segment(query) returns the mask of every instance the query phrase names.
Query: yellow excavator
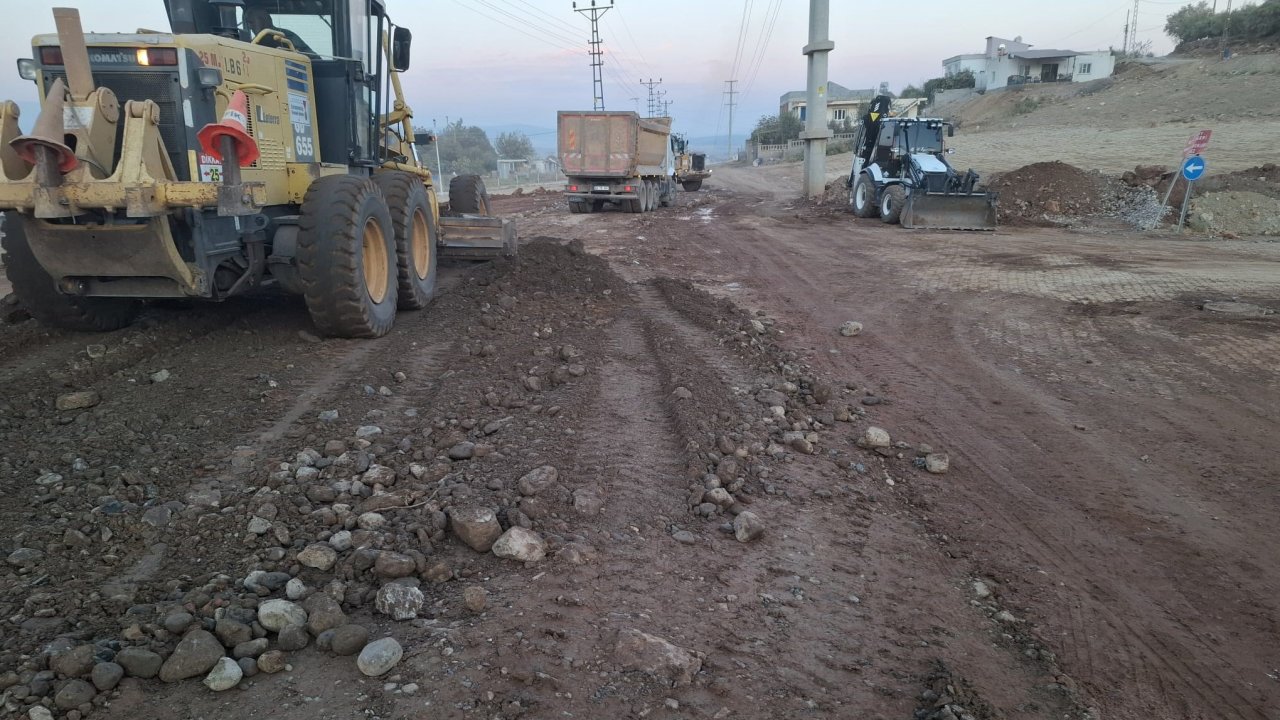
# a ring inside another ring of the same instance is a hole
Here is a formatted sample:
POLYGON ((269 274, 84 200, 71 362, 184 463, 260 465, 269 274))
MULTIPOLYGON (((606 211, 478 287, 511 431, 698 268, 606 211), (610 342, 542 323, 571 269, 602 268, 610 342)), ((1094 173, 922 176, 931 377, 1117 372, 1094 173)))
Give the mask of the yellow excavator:
POLYGON ((221 300, 272 284, 303 296, 314 323, 326 335, 375 338, 391 330, 398 309, 422 309, 434 296, 438 256, 480 259, 516 253, 513 223, 490 216, 484 184, 478 176, 460 175, 450 182, 448 208, 442 208, 433 176, 418 159, 410 107, 405 103, 399 77, 410 65, 411 32, 390 22, 383 0, 165 0, 172 32, 85 34, 75 9, 54 8, 56 33, 34 37, 32 58, 18 61, 21 76, 35 83, 44 102, 31 132, 21 133, 17 103, 0 101, 0 193, 7 275, 20 302, 39 322, 73 329, 106 331, 129 325, 147 298, 194 298, 221 300))

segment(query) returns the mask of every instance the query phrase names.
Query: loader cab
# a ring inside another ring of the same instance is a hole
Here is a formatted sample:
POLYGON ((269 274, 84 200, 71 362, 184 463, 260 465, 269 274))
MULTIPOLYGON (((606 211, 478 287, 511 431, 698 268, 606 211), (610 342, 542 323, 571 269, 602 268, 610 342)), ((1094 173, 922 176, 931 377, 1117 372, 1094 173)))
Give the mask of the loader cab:
POLYGON ((889 176, 897 176, 901 174, 904 160, 908 154, 937 154, 943 152, 943 123, 939 121, 913 119, 889 119, 882 122, 871 162, 879 165, 889 176))
MULTIPOLYGON (((319 159, 323 162, 370 168, 381 165, 381 143, 378 129, 380 116, 388 113, 392 99, 389 88, 387 55, 381 51, 384 34, 392 37, 392 58, 397 70, 408 69, 410 35, 406 28, 392 28, 383 0, 165 0, 173 32, 183 34, 216 34, 250 42, 264 29, 278 30, 310 64, 312 78, 291 78, 288 93, 312 93, 318 122, 319 159)), ((261 44, 274 47, 268 38, 261 44)))

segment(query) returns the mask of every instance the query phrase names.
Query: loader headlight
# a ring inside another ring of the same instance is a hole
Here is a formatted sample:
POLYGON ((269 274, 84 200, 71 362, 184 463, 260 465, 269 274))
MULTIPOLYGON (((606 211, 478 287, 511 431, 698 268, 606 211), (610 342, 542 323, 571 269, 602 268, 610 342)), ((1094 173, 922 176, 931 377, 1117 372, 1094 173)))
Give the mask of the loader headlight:
POLYGON ((33 81, 37 80, 38 67, 33 59, 25 58, 17 60, 18 75, 24 80, 33 81))
POLYGON ((216 88, 221 86, 223 82, 223 76, 220 68, 210 67, 202 67, 197 70, 197 78, 200 85, 205 88, 216 88))

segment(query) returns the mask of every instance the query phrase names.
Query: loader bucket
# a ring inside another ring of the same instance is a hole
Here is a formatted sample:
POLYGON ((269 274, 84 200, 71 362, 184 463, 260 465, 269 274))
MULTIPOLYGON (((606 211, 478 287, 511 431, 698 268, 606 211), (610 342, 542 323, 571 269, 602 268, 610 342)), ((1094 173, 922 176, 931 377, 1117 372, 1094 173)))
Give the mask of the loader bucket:
POLYGON ((899 220, 903 227, 917 229, 937 229, 991 231, 997 228, 996 193, 977 193, 968 195, 931 193, 910 193, 899 220))

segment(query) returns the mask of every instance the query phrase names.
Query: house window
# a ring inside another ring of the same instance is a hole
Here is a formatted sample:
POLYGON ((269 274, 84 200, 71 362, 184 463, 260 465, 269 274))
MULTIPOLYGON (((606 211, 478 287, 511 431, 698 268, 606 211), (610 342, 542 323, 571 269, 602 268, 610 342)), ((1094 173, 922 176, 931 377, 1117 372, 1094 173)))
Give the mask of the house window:
POLYGON ((1092 68, 1091 63, 1081 63, 1078 68, 1078 73, 1084 75, 1091 74, 1091 70, 1092 68))
POLYGON ((834 109, 832 114, 834 120, 838 121, 842 121, 846 119, 846 109, 841 108, 837 109, 834 109))
POLYGON ((806 106, 800 106, 798 109, 798 116, 801 121, 806 121, 806 106))

